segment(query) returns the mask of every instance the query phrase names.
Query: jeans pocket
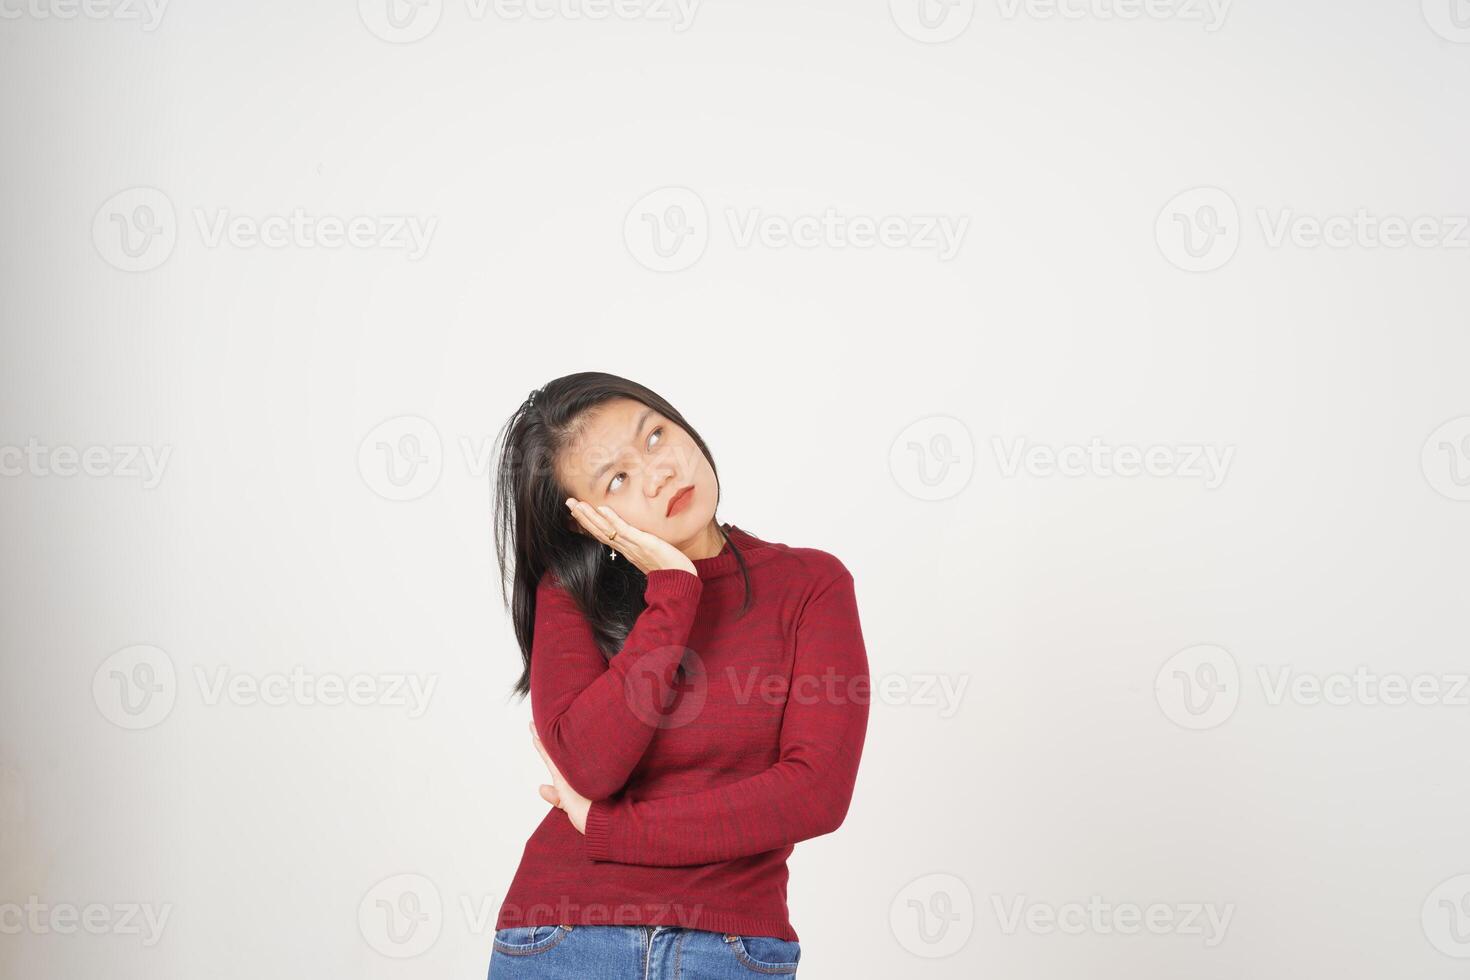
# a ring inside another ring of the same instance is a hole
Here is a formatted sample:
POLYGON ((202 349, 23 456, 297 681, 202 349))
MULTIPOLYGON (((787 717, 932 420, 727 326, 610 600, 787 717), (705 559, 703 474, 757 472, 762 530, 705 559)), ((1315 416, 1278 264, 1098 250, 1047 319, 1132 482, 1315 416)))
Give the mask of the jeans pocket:
POLYGON ((532 955, 546 951, 561 943, 570 932, 571 927, 563 925, 534 925, 503 928, 495 931, 493 939, 493 946, 495 950, 511 955, 532 955))
POLYGON ((765 974, 795 974, 802 950, 798 941, 766 936, 726 935, 726 942, 741 964, 752 971, 765 974))

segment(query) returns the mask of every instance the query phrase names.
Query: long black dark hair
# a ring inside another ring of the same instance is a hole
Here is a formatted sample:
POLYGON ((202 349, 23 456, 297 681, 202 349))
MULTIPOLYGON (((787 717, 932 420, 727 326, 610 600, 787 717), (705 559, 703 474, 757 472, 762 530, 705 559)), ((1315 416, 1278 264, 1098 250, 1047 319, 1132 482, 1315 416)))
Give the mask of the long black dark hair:
MULTIPOLYGON (((524 666, 511 692, 523 697, 529 693, 537 585, 550 569, 587 618, 599 648, 608 659, 618 652, 645 605, 643 598, 646 575, 626 560, 608 561, 608 548, 580 530, 564 503, 572 494, 558 479, 555 464, 560 453, 578 437, 590 411, 612 398, 630 398, 650 407, 686 430, 715 470, 718 508, 719 482, 714 457, 700 435, 668 401, 639 383, 604 372, 578 372, 552 380, 525 399, 497 434, 498 459, 493 494, 494 536, 503 602, 511 615, 524 666)), ((741 614, 750 606, 751 588, 748 565, 721 525, 721 535, 731 545, 744 579, 745 596, 741 614)))

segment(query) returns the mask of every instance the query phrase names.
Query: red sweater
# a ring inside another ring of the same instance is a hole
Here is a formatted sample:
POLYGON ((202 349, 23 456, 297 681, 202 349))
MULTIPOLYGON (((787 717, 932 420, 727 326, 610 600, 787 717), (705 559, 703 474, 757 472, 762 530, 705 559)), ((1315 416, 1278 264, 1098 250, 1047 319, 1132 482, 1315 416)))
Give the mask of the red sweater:
POLYGON ((867 727, 870 683, 852 576, 838 559, 823 551, 768 542, 726 523, 751 572, 752 604, 741 619, 735 618, 744 596, 743 577, 729 543, 716 557, 694 560, 697 571, 656 570, 647 576, 644 608, 622 648, 610 661, 597 647, 587 620, 549 572, 538 585, 530 676, 532 718, 545 748, 571 786, 592 801, 584 837, 561 810, 552 806, 528 841, 494 927, 565 924, 663 925, 799 940, 786 906, 787 860, 795 843, 837 830, 848 811, 867 727), (682 658, 684 677, 673 676, 682 658))

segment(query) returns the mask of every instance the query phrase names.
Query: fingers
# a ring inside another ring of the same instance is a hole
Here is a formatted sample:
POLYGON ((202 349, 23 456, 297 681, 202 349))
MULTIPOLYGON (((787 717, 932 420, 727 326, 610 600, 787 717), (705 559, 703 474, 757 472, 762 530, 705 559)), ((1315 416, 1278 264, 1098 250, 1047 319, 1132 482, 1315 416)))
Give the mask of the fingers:
MULTIPOLYGON (((550 770, 555 781, 560 781, 561 777, 559 772, 550 759, 541 742, 535 728, 534 720, 530 720, 528 724, 534 746, 550 770)), ((560 792, 555 785, 541 784, 538 788, 539 795, 547 802, 559 808, 563 808, 560 792)))
POLYGON ((558 769, 554 763, 550 758, 541 741, 535 731, 534 722, 530 722, 529 726, 531 730, 532 743, 548 768, 554 780, 560 781, 562 777, 558 769))
POLYGON ((638 533, 638 529, 627 523, 609 506, 603 505, 596 508, 597 512, 602 515, 617 533, 620 539, 629 539, 638 533))
POLYGON ((531 740, 533 745, 541 756, 543 760, 549 767, 551 763, 535 729, 534 722, 528 724, 531 734, 531 740))
POLYGON ((628 557, 630 561, 642 567, 639 561, 644 555, 647 543, 643 531, 625 521, 611 506, 603 505, 594 508, 585 502, 570 497, 567 503, 575 518, 594 539, 628 557))
POLYGON ((606 518, 587 504, 574 498, 569 498, 568 506, 575 519, 596 539, 605 544, 609 544, 611 531, 615 528, 606 518))

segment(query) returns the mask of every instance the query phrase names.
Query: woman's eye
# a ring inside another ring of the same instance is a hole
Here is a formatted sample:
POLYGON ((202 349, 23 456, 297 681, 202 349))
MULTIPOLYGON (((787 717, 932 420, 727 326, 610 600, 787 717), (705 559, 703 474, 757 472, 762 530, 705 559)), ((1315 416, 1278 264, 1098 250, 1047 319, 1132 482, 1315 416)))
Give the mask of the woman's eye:
MULTIPOLYGON (((626 472, 618 472, 608 486, 607 491, 611 492, 616 489, 618 485, 617 481, 626 476, 626 472)), ((654 441, 654 437, 660 435, 663 430, 663 426, 658 426, 650 433, 649 440, 650 447, 654 441)))

